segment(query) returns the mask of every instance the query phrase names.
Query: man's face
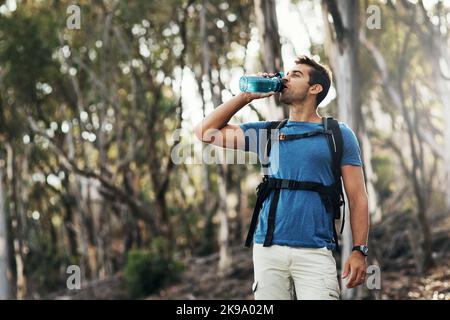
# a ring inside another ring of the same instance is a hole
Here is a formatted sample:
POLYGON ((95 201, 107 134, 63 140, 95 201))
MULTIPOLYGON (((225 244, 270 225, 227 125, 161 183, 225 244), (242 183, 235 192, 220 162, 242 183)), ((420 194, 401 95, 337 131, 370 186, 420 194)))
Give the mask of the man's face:
POLYGON ((310 79, 309 74, 311 68, 307 65, 303 64, 297 64, 290 70, 288 72, 283 79, 285 87, 282 91, 280 97, 280 102, 287 104, 300 103, 304 101, 307 97, 310 86, 308 83, 310 79))

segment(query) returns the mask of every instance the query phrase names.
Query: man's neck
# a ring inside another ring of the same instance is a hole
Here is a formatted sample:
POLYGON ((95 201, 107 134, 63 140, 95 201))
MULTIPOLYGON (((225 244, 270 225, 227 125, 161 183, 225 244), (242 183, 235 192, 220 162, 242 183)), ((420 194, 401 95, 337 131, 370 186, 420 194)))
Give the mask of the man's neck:
POLYGON ((317 108, 315 104, 297 104, 293 105, 290 105, 289 121, 293 121, 314 122, 321 123, 322 119, 322 118, 317 112, 317 108))

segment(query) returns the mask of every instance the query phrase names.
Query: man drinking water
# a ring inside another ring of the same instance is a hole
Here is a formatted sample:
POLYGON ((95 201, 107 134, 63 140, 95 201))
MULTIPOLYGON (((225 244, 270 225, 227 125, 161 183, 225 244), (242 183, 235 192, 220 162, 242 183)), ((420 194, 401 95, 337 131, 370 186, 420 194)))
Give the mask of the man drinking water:
MULTIPOLYGON (((340 292, 335 261, 331 252, 338 247, 335 219, 339 219, 343 198, 342 178, 350 209, 350 224, 353 236, 353 250, 344 267, 342 278, 348 278, 347 287, 354 287, 364 282, 366 269, 367 243, 369 223, 367 198, 359 146, 355 134, 346 124, 330 118, 322 117, 317 113, 318 106, 326 96, 331 83, 331 73, 328 68, 306 56, 301 56, 295 61, 295 65, 282 79, 284 87, 280 94, 280 101, 289 106, 289 118, 279 122, 264 121, 245 123, 240 125, 230 124, 230 119, 242 108, 254 100, 271 96, 275 92, 263 93, 243 92, 219 106, 202 120, 194 129, 196 136, 204 142, 227 148, 239 149, 257 153, 263 164, 264 178, 258 188, 258 197, 246 243, 247 247, 253 244, 254 279, 253 290, 256 299, 292 299, 294 292, 298 299, 339 299, 340 292)), ((275 76, 269 73, 262 76, 275 76)))

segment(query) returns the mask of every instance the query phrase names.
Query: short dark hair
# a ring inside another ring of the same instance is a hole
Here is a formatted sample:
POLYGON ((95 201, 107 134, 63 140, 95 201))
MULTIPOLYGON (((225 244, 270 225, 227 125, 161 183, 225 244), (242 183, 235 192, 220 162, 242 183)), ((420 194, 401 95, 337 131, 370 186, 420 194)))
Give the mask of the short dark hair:
POLYGON ((310 78, 309 85, 320 84, 324 90, 317 95, 316 100, 316 106, 318 106, 326 96, 329 90, 331 84, 332 76, 330 69, 326 66, 321 64, 313 59, 305 55, 303 55, 298 57, 295 61, 296 64, 304 64, 309 66, 313 69, 309 73, 310 78))

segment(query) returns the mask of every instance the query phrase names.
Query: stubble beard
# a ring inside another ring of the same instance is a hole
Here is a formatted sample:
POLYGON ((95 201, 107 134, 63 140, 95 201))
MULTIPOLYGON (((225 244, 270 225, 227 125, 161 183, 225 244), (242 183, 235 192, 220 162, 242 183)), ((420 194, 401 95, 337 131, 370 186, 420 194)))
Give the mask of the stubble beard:
POLYGON ((306 98, 307 97, 307 93, 306 92, 304 93, 294 95, 289 92, 283 93, 282 91, 280 98, 280 102, 281 102, 287 105, 290 105, 294 103, 299 103, 303 102, 306 98))

